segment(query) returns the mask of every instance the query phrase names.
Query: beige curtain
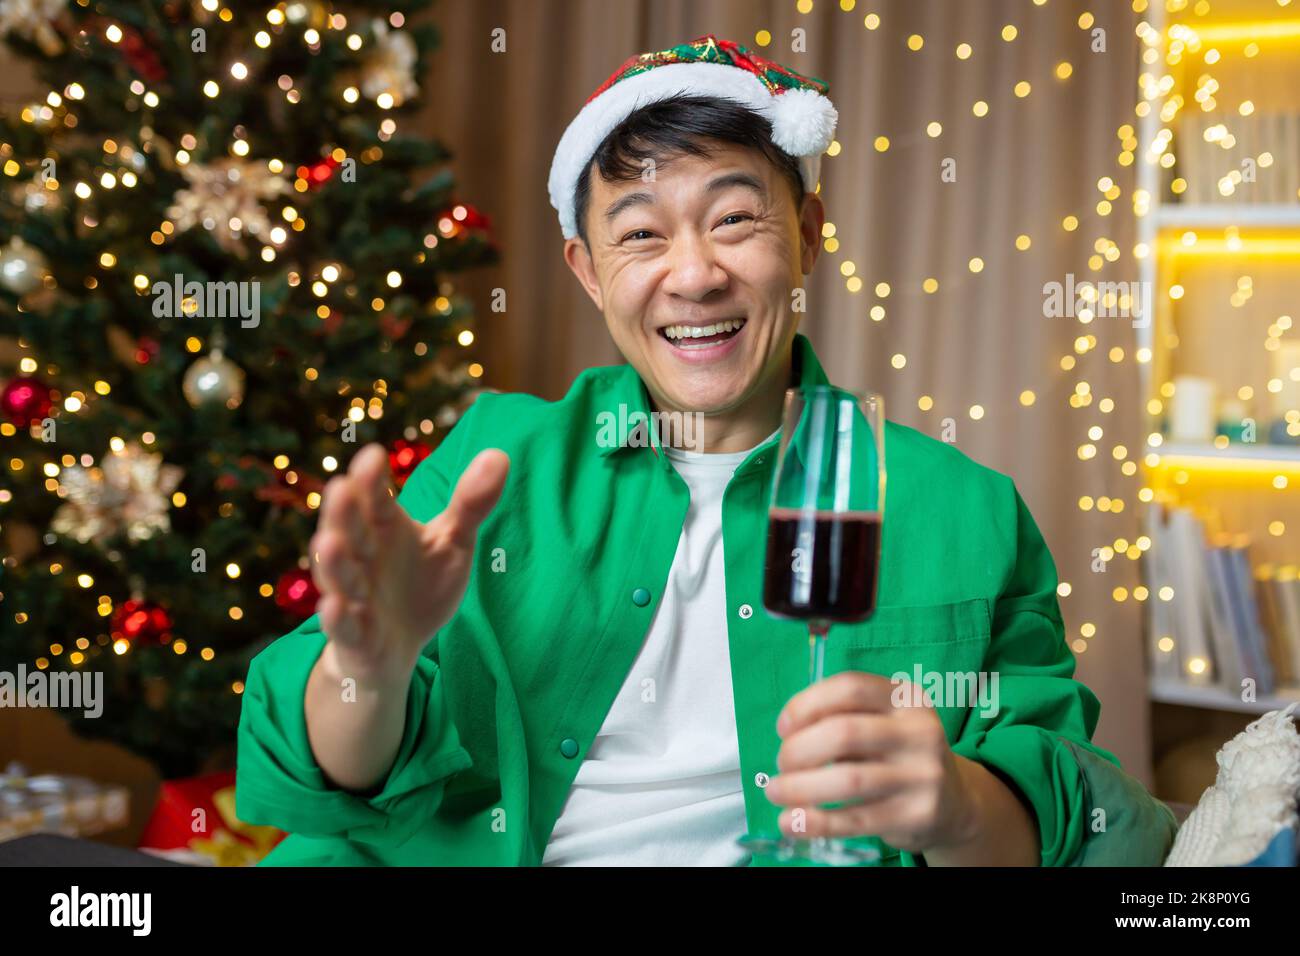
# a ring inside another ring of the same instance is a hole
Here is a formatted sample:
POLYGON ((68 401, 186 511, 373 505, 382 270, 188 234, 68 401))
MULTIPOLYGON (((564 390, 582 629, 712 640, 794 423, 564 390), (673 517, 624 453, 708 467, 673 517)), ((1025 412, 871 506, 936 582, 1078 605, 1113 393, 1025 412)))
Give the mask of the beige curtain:
POLYGON ((1130 771, 1150 782, 1148 723, 1136 562, 1118 555, 1103 574, 1093 570, 1094 550, 1140 534, 1137 493, 1142 478, 1122 476, 1114 445, 1137 457, 1143 444, 1132 327, 1127 319, 1044 318, 1043 285, 1075 279, 1136 280, 1132 194, 1135 165, 1119 166, 1119 126, 1136 122, 1137 20, 1126 0, 1090 2, 1094 23, 1080 27, 1081 4, 1024 0, 859 0, 847 13, 836 0, 816 0, 807 15, 784 0, 443 0, 431 15, 445 33, 422 126, 457 152, 453 165, 464 196, 492 216, 505 258, 499 266, 459 285, 480 302, 477 350, 489 386, 559 398, 580 369, 619 360, 601 320, 561 261, 562 238, 545 187, 552 152, 565 126, 598 84, 627 56, 710 32, 732 38, 799 71, 828 79, 839 114, 840 153, 823 165, 823 194, 840 248, 823 256, 809 284, 810 306, 804 327, 836 382, 883 391, 891 418, 937 437, 951 418, 957 446, 976 460, 1015 477, 1072 591, 1062 601, 1070 641, 1080 643, 1078 674, 1103 700, 1097 742, 1115 752, 1130 771), (1102 238, 1116 244, 1123 256, 1096 273, 1088 264, 1102 238), (1101 177, 1111 177, 1122 192, 1107 216, 1097 210, 1101 177), (1069 372, 1059 366, 1080 335, 1097 338, 1069 372), (1122 512, 1079 509, 1082 497, 1121 499, 1122 512), (1079 382, 1088 382, 1092 403, 1075 409, 1067 402, 1079 382), (506 313, 486 309, 491 288, 506 289, 506 313), (850 293, 840 267, 852 262, 862 290, 850 293), (944 159, 955 161, 955 182, 940 177, 944 159), (505 52, 492 52, 496 30, 504 30, 505 52), (795 29, 803 31, 803 52, 791 52, 795 29), (1097 455, 1081 461, 1078 448, 1090 442, 1097 455), (756 47, 757 31, 770 31, 770 46, 756 47), (1096 28, 1104 31, 1105 51, 1094 51, 1096 28), (986 117, 972 114, 977 99, 989 104, 986 117), (879 323, 868 315, 877 303, 887 312, 879 323), (921 290, 927 277, 940 283, 933 295, 921 290), (890 140, 885 153, 872 146, 879 135, 890 140), (890 284, 887 298, 875 297, 878 282, 890 284), (863 24, 868 13, 880 16, 874 31, 863 24), (1013 92, 1021 80, 1031 84, 1027 97, 1013 92), (906 42, 913 33, 924 39, 916 52, 906 42), (1014 41, 1001 38, 1007 24, 1017 27, 1014 41), (925 131, 932 121, 943 125, 936 139, 925 131), (1027 252, 1015 248, 1021 234, 1031 238, 1027 252), (934 400, 929 412, 917 407, 923 394, 934 400), (1018 397, 1028 389, 1036 398, 1027 408, 1018 397), (955 54, 962 42, 972 47, 967 60, 955 54), (1062 61, 1072 66, 1065 80, 1056 75, 1062 61), (1112 596, 1118 586, 1131 594, 1121 603, 1112 596))

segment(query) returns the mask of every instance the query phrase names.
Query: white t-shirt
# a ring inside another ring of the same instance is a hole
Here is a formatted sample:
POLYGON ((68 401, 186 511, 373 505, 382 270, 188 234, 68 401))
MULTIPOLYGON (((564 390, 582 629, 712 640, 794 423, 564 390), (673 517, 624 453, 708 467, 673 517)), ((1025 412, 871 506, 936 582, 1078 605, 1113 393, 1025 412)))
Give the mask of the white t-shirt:
POLYGON ((722 497, 734 471, 752 452, 702 454, 664 449, 690 490, 690 504, 666 586, 644 644, 578 773, 543 855, 542 865, 730 866, 745 854, 735 842, 746 830, 728 645, 722 518, 722 497))

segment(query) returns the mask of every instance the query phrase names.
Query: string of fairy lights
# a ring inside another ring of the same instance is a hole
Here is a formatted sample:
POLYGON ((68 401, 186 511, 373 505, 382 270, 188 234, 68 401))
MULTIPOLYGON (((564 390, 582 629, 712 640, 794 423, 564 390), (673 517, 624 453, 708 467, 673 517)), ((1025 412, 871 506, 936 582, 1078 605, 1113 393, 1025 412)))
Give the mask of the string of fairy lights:
MULTIPOLYGON (((91 233, 100 224, 89 204, 98 194, 138 188, 149 163, 171 163, 184 174, 191 187, 150 234, 150 243, 162 247, 188 227, 208 228, 228 253, 250 238, 259 241, 258 255, 266 264, 293 253, 293 236, 310 228, 301 197, 331 177, 349 158, 343 148, 324 144, 319 161, 297 166, 275 156, 264 158, 268 144, 255 143, 245 126, 231 128, 226 158, 199 163, 193 155, 205 146, 194 132, 182 134, 174 145, 157 136, 147 120, 142 126, 140 147, 108 138, 102 142, 102 160, 92 176, 67 185, 53 176, 26 185, 28 210, 56 207, 65 185, 87 206, 80 223, 91 233), (212 210, 198 199, 214 179, 219 193, 238 183, 248 200, 233 207, 220 206, 224 221, 214 221, 212 210)), ((366 68, 367 38, 321 0, 276 3, 264 12, 266 26, 253 34, 252 43, 262 52, 279 43, 301 43, 316 54, 330 31, 347 35, 343 43, 358 58, 357 81, 342 86, 336 93, 346 106, 371 105, 385 112, 399 108, 418 93, 415 43, 402 32, 406 17, 398 11, 371 25, 371 42, 383 48, 366 68)), ((342 262, 322 262, 309 272, 292 268, 286 278, 291 289, 305 284, 319 303, 314 312, 327 330, 340 318, 333 293, 340 284, 348 300, 356 296, 347 267, 342 262)), ((20 110, 20 120, 47 134, 78 128, 77 107, 86 97, 85 86, 74 80, 20 110)), ((337 397, 347 405, 335 420, 382 419, 389 383, 381 379, 372 383, 369 396, 356 396, 350 383, 341 384, 337 397)), ((421 242, 426 251, 477 227, 476 210, 457 203, 441 214, 421 242)), ((168 110, 167 89, 160 76, 150 83, 145 76, 129 83, 128 111, 144 110, 146 116, 168 110)), ((95 455, 65 455, 39 464, 47 493, 66 498, 63 470, 76 467, 100 471, 95 455)), ((49 391, 49 398, 68 416, 92 411, 96 398, 111 395, 111 383, 98 378, 89 390, 49 391)), ((238 90, 253 74, 245 59, 235 59, 202 85, 202 94, 213 101, 238 90)), ((92 641, 84 635, 66 643, 57 640, 33 663, 43 670, 62 654, 73 667, 84 663, 92 641)), ((31 354, 30 344, 20 340, 19 373, 57 375, 60 369, 31 354)), ((85 275, 85 290, 96 290, 103 275, 119 267, 117 252, 105 246, 95 258, 101 274, 85 275)), ((0 141, 0 173, 9 180, 32 173, 14 157, 12 145, 0 141)), ((242 402, 242 371, 232 364, 210 367, 209 376, 237 373, 237 386, 222 397, 231 409, 242 402)), ((454 284, 443 279, 429 309, 443 316, 453 313, 454 284)), ((282 73, 274 85, 290 108, 302 102, 304 96, 294 77, 282 73)), ((453 423, 454 409, 406 429, 408 440, 453 423)), ((125 49, 134 38, 117 23, 107 22, 99 29, 102 40, 125 49)), ((221 23, 232 23, 236 13, 218 0, 198 0, 197 6, 221 23)), ((286 485, 297 485, 303 476, 282 453, 271 462, 286 485)), ((47 291, 57 289, 56 278, 36 258, 23 265, 47 291)), ((100 634, 97 642, 121 656, 134 647, 126 637, 100 634)), ((109 618, 125 604, 104 593, 97 596, 97 614, 109 618)), ((389 142, 398 130, 395 117, 383 116, 375 131, 379 142, 389 142)), ((142 272, 132 276, 131 284, 138 296, 148 296, 157 278, 142 272)), ((459 383, 481 379, 485 370, 480 362, 468 362, 455 378, 459 383)), ((396 296, 405 280, 400 266, 386 271, 383 284, 396 296)), ((362 165, 381 162, 384 150, 376 144, 355 157, 362 165)), ((365 304, 384 324, 388 301, 379 294, 365 304)), ((467 324, 455 332, 455 343, 466 349, 475 342, 474 332, 467 324)), ((111 456, 129 453, 131 441, 115 435, 108 444, 111 456)), ((199 335, 185 340, 185 351, 196 354, 212 347, 199 335)), ((318 469, 327 474, 341 466, 337 455, 324 455, 318 469)), ((183 316, 195 314, 201 305, 187 294, 179 303, 183 316)), ((179 656, 190 652, 189 642, 177 635, 167 645, 179 656)), ((173 510, 187 506, 187 494, 176 489, 167 500, 173 510)), ((309 511, 319 508, 322 495, 313 489, 302 496, 309 511)), ((245 573, 237 562, 228 562, 222 571, 232 582, 245 573)), ((21 427, 7 421, 0 423, 0 438, 15 438, 21 427)), ((29 464, 15 453, 5 463, 17 475, 29 464)), ((276 598, 277 588, 268 581, 256 588, 260 598, 276 598)), ((76 573, 77 586, 88 590, 96 587, 93 575, 76 573)), ((156 446, 155 434, 146 430, 135 439, 146 449, 156 446)), ((417 357, 430 354, 430 344, 420 340, 411 347, 417 357)), ((232 621, 242 620, 245 609, 234 603, 227 610, 232 621)), ((307 381, 317 381, 322 370, 309 366, 301 372, 307 381)), ((219 332, 208 356, 222 362, 219 332)), ((197 655, 209 662, 217 654, 211 646, 202 646, 197 655)), ((71 572, 57 560, 49 565, 51 576, 71 572)), ((14 500, 10 489, 0 489, 0 506, 14 500)), ((19 625, 31 619, 25 610, 11 612, 19 625)), ((243 683, 235 680, 230 690, 242 694, 243 683)), ((418 252, 414 265, 425 262, 426 252, 418 252)), ((224 504, 218 514, 228 517, 233 511, 224 504)), ((152 613, 141 606, 136 615, 152 613)))
MULTIPOLYGON (((1224 51, 1202 40, 1195 27, 1183 21, 1158 30, 1144 18, 1134 27, 1142 50, 1138 98, 1132 114, 1139 123, 1155 110, 1162 126, 1145 145, 1132 121, 1117 127, 1116 171, 1098 178, 1094 225, 1097 231, 1087 266, 1095 274, 1125 255, 1114 239, 1101 233, 1122 195, 1119 171, 1140 162, 1170 171, 1177 163, 1173 127, 1187 104, 1172 70, 1193 59, 1203 72, 1197 77, 1192 102, 1205 114, 1216 110, 1223 94, 1210 69, 1223 61, 1224 51)), ((1132 297, 1121 289, 1099 292, 1097 283, 1079 282, 1078 296, 1085 304, 1074 316, 1083 328, 1069 351, 1056 361, 1061 371, 1081 374, 1067 402, 1073 410, 1094 405, 1103 417, 1116 413, 1116 402, 1109 396, 1096 397, 1080 363, 1100 353, 1098 338, 1085 329, 1098 315, 1131 314, 1132 297)), ((1132 450, 1117 442, 1108 451, 1122 477, 1139 481, 1136 497, 1141 504, 1176 500, 1171 491, 1138 478, 1139 460, 1153 473, 1160 468, 1163 436, 1157 427, 1145 437, 1146 450, 1132 450)), ((871 284, 851 258, 844 258, 838 266, 847 292, 857 295, 870 284, 876 300, 866 310, 871 321, 883 323, 894 284, 883 277, 871 284)), ((879 154, 943 136, 944 124, 936 117, 924 123, 923 131, 873 137, 872 149, 879 154)), ((1121 537, 1100 544, 1099 555, 1107 563, 1119 555, 1135 562, 1153 546, 1150 536, 1141 533, 1133 542, 1121 537)), ((1150 367, 1154 357, 1151 346, 1138 346, 1130 353, 1116 345, 1105 351, 1105 359, 1117 367, 1127 362, 1150 367)), ((1124 497, 1083 495, 1077 502, 1080 511, 1119 514, 1127 507, 1124 497)), ((1213 12, 1210 0, 1164 0, 1165 13, 1206 18, 1213 12)), ((1076 447, 1079 461, 1096 459, 1106 429, 1100 421, 1086 426, 1086 438, 1076 447)), ((1173 381, 1163 381, 1145 406, 1148 423, 1158 420, 1175 391, 1173 381)), ((841 13, 862 13, 862 28, 875 34, 885 25, 879 12, 858 10, 858 0, 837 0, 841 13)), ((1227 151, 1238 145, 1227 121, 1206 128, 1203 138, 1227 151)), ((1265 350, 1276 351, 1284 334, 1293 326, 1291 316, 1281 315, 1269 327, 1265 350)), ((1137 186, 1131 193, 1132 213, 1139 220, 1152 212, 1152 191, 1137 186)), ((1215 183, 1221 196, 1230 197, 1243 181, 1239 167, 1226 168, 1215 183)), ((1152 593, 1141 583, 1133 588, 1115 587, 1110 595, 1115 602, 1146 602, 1152 593)), ((1276 26, 1260 28, 1260 39, 1247 37, 1241 51, 1245 59, 1257 58, 1276 26)), ((1083 621, 1070 647, 1080 655, 1098 632, 1095 622, 1083 621)), ((1253 277, 1243 274, 1229 304, 1242 308, 1253 294, 1253 277)), ((841 250, 838 225, 828 220, 823 227, 824 249, 833 255, 841 250)), ((1024 100, 1032 94, 1035 80, 1022 78, 1011 87, 1009 100, 1024 100)), ((928 297, 939 291, 939 279, 931 275, 907 283, 928 297)), ((932 52, 923 35, 912 33, 902 39, 908 51, 918 54, 932 52)), ((1223 243, 1229 253, 1243 248, 1239 226, 1226 226, 1223 243)), ((1074 74, 1074 64, 1061 59, 1050 72, 1055 81, 1067 83, 1074 74)), ((1285 414, 1287 436, 1300 438, 1300 410, 1291 407, 1285 414)), ((1002 43, 1013 44, 1021 35, 1021 26, 1006 22, 997 33, 1002 43)), ((1081 216, 1071 213, 1060 219, 1059 228, 1070 234, 1082 228, 1081 216)), ((1139 263, 1158 252, 1140 240, 1131 250, 1131 258, 1139 263)), ((976 120, 989 116, 991 105, 986 99, 975 99, 969 109, 976 120)), ((1189 184, 1183 176, 1173 176, 1167 189, 1173 198, 1184 194, 1189 184)), ((1034 238, 1024 232, 1009 240, 1019 253, 1031 250, 1034 238)), ((1038 397, 1032 388, 1022 388, 1015 399, 1022 408, 1034 406, 1038 397)), ((1094 14, 1083 10, 1076 19, 1078 29, 1091 32, 1097 24, 1094 14)), ((1257 169, 1270 170, 1276 158, 1265 149, 1252 158, 1257 169)), ((970 61, 976 49, 964 40, 952 52, 959 61, 970 61)), ((966 266, 972 277, 984 271, 984 257, 971 255, 966 266)), ((1174 282, 1161 292, 1174 302, 1186 294, 1182 285, 1174 282)), ((919 411, 928 412, 935 408, 934 396, 922 393, 916 400, 919 411)), ((973 402, 966 410, 972 422, 985 418, 985 405, 973 402)), ((1277 538, 1285 534, 1285 522, 1276 518, 1268 523, 1267 533, 1277 538)), ((1178 239, 1186 247, 1207 241, 1188 229, 1178 239)), ((763 28, 753 38, 759 48, 770 46, 773 33, 763 28)), ((800 15, 812 14, 816 0, 797 0, 794 7, 800 15)), ((1256 104, 1243 98, 1236 107, 1240 117, 1252 116, 1256 104)), ((1131 9, 1139 16, 1149 13, 1150 0, 1132 0, 1131 9)), ((908 357, 900 352, 889 357, 892 369, 905 369, 908 357)), ((1272 475, 1271 486, 1279 491, 1289 486, 1286 473, 1272 475)), ((1236 394, 1242 402, 1254 398, 1255 387, 1244 383, 1236 394)), ((1173 589, 1164 585, 1154 597, 1166 603, 1174 599, 1173 589)), ((1264 388, 1278 394, 1285 384, 1275 375, 1264 388)), ((1073 593, 1071 582, 1062 580, 1057 593, 1062 599, 1073 593)), ((1167 332, 1161 345, 1177 348, 1177 333, 1167 332)), ((1219 434, 1212 443, 1219 451, 1228 448, 1229 438, 1219 434)), ((841 154, 844 146, 835 140, 826 151, 830 158, 841 154)), ((1188 482, 1186 470, 1173 474, 1176 486, 1188 482)), ((1300 366, 1289 370, 1289 379, 1300 382, 1300 366)), ((1293 5, 1291 0, 1275 0, 1279 9, 1293 5)), ((1045 7, 1049 0, 1030 0, 1034 7, 1045 7)))

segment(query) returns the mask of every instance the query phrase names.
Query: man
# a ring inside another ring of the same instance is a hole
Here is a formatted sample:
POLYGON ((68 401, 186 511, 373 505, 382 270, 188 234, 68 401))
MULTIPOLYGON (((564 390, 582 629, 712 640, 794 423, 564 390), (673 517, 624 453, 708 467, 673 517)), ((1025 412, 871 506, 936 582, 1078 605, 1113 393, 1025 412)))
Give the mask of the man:
POLYGON ((245 691, 237 788, 239 817, 291 831, 267 863, 418 864, 729 864, 744 856, 734 841, 745 832, 860 838, 880 849, 885 864, 1068 864, 1082 850, 1090 821, 1081 759, 1112 768, 1115 758, 1090 744, 1099 703, 1071 674, 1051 557, 1011 480, 914 431, 889 422, 885 435, 889 496, 875 616, 832 632, 826 679, 806 689, 806 631, 763 611, 760 590, 766 514, 785 389, 827 382, 791 301, 817 260, 824 217, 816 171, 837 120, 825 86, 711 36, 628 61, 599 89, 563 136, 549 182, 566 240, 564 258, 599 310, 628 365, 586 370, 559 403, 521 395, 483 394, 392 500, 382 448, 365 448, 327 488, 312 551, 319 613, 254 659, 245 691), (993 674, 995 705, 926 699, 894 674, 993 674), (694 454, 644 428, 610 428, 655 414, 702 422, 694 454))

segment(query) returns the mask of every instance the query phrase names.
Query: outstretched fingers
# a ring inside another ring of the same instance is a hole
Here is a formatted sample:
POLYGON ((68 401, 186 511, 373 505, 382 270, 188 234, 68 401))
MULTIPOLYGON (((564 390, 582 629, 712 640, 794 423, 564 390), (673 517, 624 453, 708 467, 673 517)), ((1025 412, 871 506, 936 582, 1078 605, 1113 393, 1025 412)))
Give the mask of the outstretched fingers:
POLYGON ((380 444, 369 444, 352 459, 347 475, 355 482, 362 516, 373 530, 379 530, 393 522, 401 514, 390 489, 390 467, 387 452, 380 444))
POLYGON ((458 481, 446 508, 438 519, 442 529, 452 543, 464 548, 472 548, 480 525, 495 506, 503 491, 510 465, 508 455, 497 449, 488 449, 479 453, 468 465, 458 481))
POLYGON ((312 541, 312 560, 313 578, 321 594, 339 593, 352 602, 365 602, 368 598, 368 584, 360 561, 347 535, 337 529, 329 528, 317 532, 312 541))

